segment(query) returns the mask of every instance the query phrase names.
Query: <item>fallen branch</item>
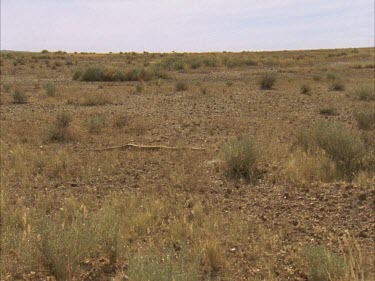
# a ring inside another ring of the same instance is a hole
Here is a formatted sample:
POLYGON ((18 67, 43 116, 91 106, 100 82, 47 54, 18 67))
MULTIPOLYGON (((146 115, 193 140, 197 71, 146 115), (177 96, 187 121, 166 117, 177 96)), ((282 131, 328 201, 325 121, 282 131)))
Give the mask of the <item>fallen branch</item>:
POLYGON ((141 145, 131 144, 127 144, 125 145, 109 147, 95 149, 91 149, 88 151, 99 151, 118 150, 135 149, 144 150, 159 150, 163 149, 172 150, 205 150, 205 148, 191 147, 176 147, 157 145, 141 145))

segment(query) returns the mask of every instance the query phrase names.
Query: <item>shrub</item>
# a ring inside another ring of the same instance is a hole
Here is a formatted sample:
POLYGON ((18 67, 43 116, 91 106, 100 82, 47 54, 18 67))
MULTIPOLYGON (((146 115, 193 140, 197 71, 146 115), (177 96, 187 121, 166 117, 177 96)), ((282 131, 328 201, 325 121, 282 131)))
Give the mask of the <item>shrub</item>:
POLYGON ((44 89, 45 89, 47 95, 51 97, 55 96, 56 92, 56 87, 54 83, 49 81, 50 82, 48 82, 44 85, 44 89))
POLYGON ((23 91, 19 89, 17 89, 13 94, 13 103, 18 104, 23 104, 27 103, 27 97, 24 91, 23 91))
POLYGON ((321 113, 319 114, 326 115, 330 116, 337 115, 337 111, 336 108, 329 106, 330 107, 325 107, 321 109, 320 110, 319 112, 321 113))
POLYGON ((82 70, 78 69, 80 70, 76 70, 73 74, 73 80, 78 80, 82 77, 83 73, 82 70))
POLYGON ((330 72, 326 74, 326 77, 328 81, 340 80, 338 79, 340 79, 338 74, 330 72))
POLYGON ((51 142, 56 142, 63 143, 68 142, 73 140, 73 137, 69 128, 72 120, 72 118, 70 114, 64 111, 57 114, 54 124, 53 124, 48 133, 48 140, 51 142))
POLYGON ((309 280, 316 281, 321 281, 340 280, 344 277, 345 273, 345 262, 343 258, 336 254, 328 250, 324 246, 306 247, 305 254, 306 260, 308 267, 308 274, 309 280))
POLYGON ((100 133, 100 132, 105 126, 106 122, 105 117, 100 115, 95 115, 97 116, 92 116, 88 121, 87 125, 90 133, 100 133))
POLYGON ((363 168, 362 162, 363 158, 366 154, 366 147, 364 142, 358 133, 334 122, 324 122, 317 123, 309 127, 303 129, 298 133, 297 138, 299 142, 305 150, 312 152, 322 150, 335 164, 340 176, 345 177, 352 178, 356 172, 363 168))
POLYGON ((248 179, 252 178, 255 174, 256 170, 256 165, 259 159, 260 154, 259 147, 255 140, 251 137, 247 136, 243 136, 239 138, 230 142, 224 146, 223 151, 224 160, 227 166, 229 173, 234 176, 244 177, 244 178, 248 179))
POLYGON ((8 93, 9 91, 10 93, 11 85, 12 84, 6 83, 5 83, 1 86, 3 86, 4 91, 8 93))
POLYGON ((371 112, 365 112, 357 113, 355 116, 355 118, 357 122, 358 127, 362 130, 375 130, 375 111, 371 112))
POLYGON ((375 100, 375 92, 373 88, 362 86, 362 87, 354 91, 354 95, 360 100, 364 101, 368 101, 375 100))
POLYGON ((301 86, 301 94, 308 95, 310 96, 311 94, 311 89, 310 85, 307 85, 305 84, 301 86))
POLYGON ((261 89, 263 90, 272 89, 272 88, 276 81, 276 75, 273 73, 266 73, 262 75, 260 80, 259 83, 261 89))
POLYGON ((182 81, 178 81, 175 86, 176 91, 186 91, 188 89, 188 85, 184 82, 182 81))
POLYGON ((135 88, 136 90, 136 92, 141 93, 139 92, 143 92, 144 88, 143 84, 137 84, 135 88))
POLYGON ((103 77, 103 72, 102 68, 96 67, 89 67, 83 72, 81 77, 82 81, 102 81, 103 77))
POLYGON ((329 85, 329 89, 333 91, 344 91, 345 89, 345 85, 342 80, 335 80, 329 85))

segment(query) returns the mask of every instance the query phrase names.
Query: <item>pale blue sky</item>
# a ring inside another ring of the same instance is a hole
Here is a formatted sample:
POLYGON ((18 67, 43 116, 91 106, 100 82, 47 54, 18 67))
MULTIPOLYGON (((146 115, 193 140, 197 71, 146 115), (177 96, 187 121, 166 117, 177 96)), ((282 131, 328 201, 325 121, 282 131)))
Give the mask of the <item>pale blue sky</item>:
POLYGON ((1 0, 1 49, 39 51, 43 49, 51 50, 108 52, 131 51, 155 51, 160 52, 181 51, 223 51, 305 49, 354 47, 365 47, 374 46, 374 0, 200 0, 1 0))

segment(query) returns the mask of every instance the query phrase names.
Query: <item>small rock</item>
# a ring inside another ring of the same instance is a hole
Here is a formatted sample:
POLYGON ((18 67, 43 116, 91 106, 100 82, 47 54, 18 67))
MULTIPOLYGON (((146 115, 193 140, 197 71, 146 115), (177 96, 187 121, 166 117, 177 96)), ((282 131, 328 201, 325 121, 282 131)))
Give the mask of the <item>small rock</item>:
POLYGON ((367 196, 367 194, 365 193, 363 193, 359 195, 358 198, 361 202, 362 201, 366 200, 367 196))

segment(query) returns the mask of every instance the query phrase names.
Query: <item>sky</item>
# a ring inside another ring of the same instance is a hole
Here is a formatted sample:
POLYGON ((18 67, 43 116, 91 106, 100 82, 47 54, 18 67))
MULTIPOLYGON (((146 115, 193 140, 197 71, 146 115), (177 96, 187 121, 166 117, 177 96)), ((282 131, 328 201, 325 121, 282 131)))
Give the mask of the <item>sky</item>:
POLYGON ((71 52, 126 52, 130 51, 169 52, 245 51, 365 47, 374 46, 374 0, 200 0, 1 0, 1 50, 40 51, 44 49, 55 51, 59 50, 71 52))

